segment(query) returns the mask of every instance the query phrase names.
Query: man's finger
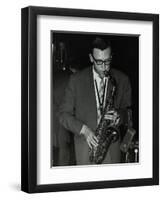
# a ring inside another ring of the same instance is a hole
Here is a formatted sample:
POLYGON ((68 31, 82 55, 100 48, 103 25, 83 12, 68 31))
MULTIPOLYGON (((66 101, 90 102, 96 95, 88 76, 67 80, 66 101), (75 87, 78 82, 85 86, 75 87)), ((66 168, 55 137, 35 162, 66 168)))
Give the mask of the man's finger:
POLYGON ((96 136, 93 136, 94 139, 98 144, 98 140, 96 136))
POLYGON ((115 111, 111 110, 112 111, 108 111, 107 114, 114 114, 115 111))
POLYGON ((116 117, 114 115, 110 115, 106 114, 104 118, 107 119, 111 120, 115 120, 116 117))
POLYGON ((115 124, 116 125, 119 123, 120 119, 120 117, 116 119, 115 124))
POLYGON ((104 118, 107 119, 112 120, 113 118, 113 116, 107 115, 106 114, 104 118))
POLYGON ((94 146, 92 147, 97 147, 98 145, 95 141, 91 141, 91 144, 94 146))
POLYGON ((91 149, 93 145, 95 148, 98 144, 94 139, 93 137, 88 137, 87 140, 87 142, 90 147, 91 149))
POLYGON ((92 146, 90 142, 89 141, 88 139, 87 142, 87 143, 90 148, 91 150, 92 148, 92 146))
POLYGON ((90 141, 93 146, 96 147, 98 146, 98 144, 92 137, 92 140, 90 141))

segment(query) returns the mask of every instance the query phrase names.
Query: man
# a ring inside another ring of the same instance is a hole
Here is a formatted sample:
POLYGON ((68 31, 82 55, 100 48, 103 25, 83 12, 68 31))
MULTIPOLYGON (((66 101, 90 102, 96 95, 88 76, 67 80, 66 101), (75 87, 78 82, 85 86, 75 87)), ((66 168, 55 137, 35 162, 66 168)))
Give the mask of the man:
POLYGON ((64 128, 59 122, 57 117, 58 109, 62 101, 63 95, 64 97, 64 92, 69 79, 70 75, 77 72, 80 68, 80 67, 75 61, 73 59, 70 66, 64 70, 59 70, 55 72, 55 76, 53 86, 53 91, 54 89, 53 96, 53 145, 53 164, 54 166, 58 165, 61 166, 74 165, 76 161, 75 162, 74 143, 74 137, 72 133, 64 128))
MULTIPOLYGON (((78 165, 88 164, 92 164, 89 157, 90 149, 97 147, 99 142, 95 134, 96 129, 100 120, 102 114, 101 110, 105 107, 106 101, 110 97, 111 89, 111 84, 109 78, 105 75, 109 72, 116 82, 116 96, 114 100, 114 108, 106 113, 105 114, 105 119, 111 120, 112 124, 119 126, 126 123, 125 118, 126 113, 128 108, 131 104, 131 89, 128 77, 126 75, 119 71, 111 68, 112 52, 111 46, 109 42, 104 40, 101 38, 96 38, 93 43, 92 51, 89 56, 92 63, 92 66, 72 76, 71 77, 65 91, 65 95, 59 111, 59 120, 62 125, 68 130, 74 133, 75 148, 76 156, 76 161, 78 165), (100 92, 101 88, 106 88, 103 90, 102 101, 100 92), (101 82, 105 82, 105 87, 101 85, 101 82)), ((121 158, 120 157, 120 139, 112 144, 108 150, 103 163, 119 163, 121 158)))
POLYGON ((70 163, 70 157, 71 153, 70 148, 70 143, 72 142, 70 139, 72 134, 63 127, 59 122, 57 116, 58 109, 62 100, 64 93, 65 88, 68 82, 71 72, 68 70, 62 70, 55 72, 55 75, 53 87, 54 92, 53 93, 53 137, 53 165, 55 166, 57 165, 62 166, 69 165, 70 163))

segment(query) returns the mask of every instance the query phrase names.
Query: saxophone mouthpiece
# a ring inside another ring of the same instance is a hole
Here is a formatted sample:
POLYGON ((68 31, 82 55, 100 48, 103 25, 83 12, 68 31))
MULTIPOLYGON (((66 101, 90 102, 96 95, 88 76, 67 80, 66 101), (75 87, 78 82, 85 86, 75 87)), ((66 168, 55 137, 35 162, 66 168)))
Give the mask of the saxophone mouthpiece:
POLYGON ((107 77, 109 76, 109 70, 105 70, 104 72, 104 76, 107 77))

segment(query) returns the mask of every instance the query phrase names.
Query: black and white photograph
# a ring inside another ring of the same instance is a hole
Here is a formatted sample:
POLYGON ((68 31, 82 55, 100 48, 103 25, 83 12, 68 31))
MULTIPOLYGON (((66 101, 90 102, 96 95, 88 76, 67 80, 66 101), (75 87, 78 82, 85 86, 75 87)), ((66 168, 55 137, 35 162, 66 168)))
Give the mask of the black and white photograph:
POLYGON ((91 10, 41 7, 30 6, 22 9, 22 119, 22 152, 21 156, 22 170, 22 190, 29 193, 42 192, 108 188, 153 185, 159 185, 159 108, 158 104, 159 98, 159 65, 158 61, 159 53, 159 33, 159 16, 155 14, 135 13, 91 10))
POLYGON ((126 164, 139 162, 139 132, 139 48, 139 35, 111 34, 98 33, 70 32, 56 31, 52 30, 51 33, 51 109, 51 167, 62 166, 91 165, 108 164, 126 164))

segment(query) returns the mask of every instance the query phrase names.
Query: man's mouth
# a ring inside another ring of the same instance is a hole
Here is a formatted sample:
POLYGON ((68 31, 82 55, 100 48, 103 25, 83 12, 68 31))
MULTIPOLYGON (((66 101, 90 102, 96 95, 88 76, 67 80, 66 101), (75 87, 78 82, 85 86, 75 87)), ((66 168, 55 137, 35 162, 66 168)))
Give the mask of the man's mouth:
POLYGON ((107 77, 109 76, 109 70, 105 70, 104 72, 104 76, 107 77))

